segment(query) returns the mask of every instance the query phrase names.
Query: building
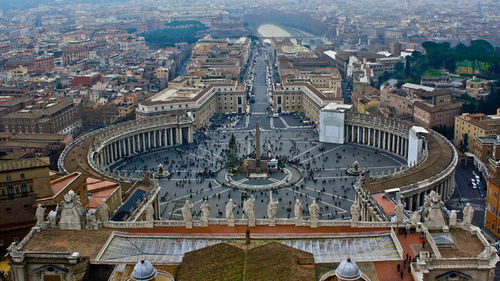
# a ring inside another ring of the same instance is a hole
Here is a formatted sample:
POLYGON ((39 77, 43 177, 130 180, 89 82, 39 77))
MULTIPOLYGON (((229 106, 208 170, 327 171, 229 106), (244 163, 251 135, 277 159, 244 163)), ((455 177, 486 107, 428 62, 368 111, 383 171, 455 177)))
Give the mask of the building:
POLYGON ((466 94, 472 97, 480 99, 485 97, 488 96, 491 92, 491 86, 489 81, 488 80, 480 79, 473 77, 473 79, 468 79, 466 82, 466 94))
POLYGON ((487 163, 489 158, 496 159, 496 156, 500 156, 500 135, 490 135, 486 136, 480 136, 476 137, 477 143, 477 148, 474 153, 479 160, 484 163, 487 163))
MULTIPOLYGON (((7 257, 12 268, 11 275, 13 281, 72 280, 109 280, 113 281, 146 280, 171 281, 214 280, 251 280, 344 281, 389 281, 400 278, 411 281, 454 280, 494 280, 495 265, 499 259, 495 249, 489 243, 478 228, 469 224, 474 212, 470 206, 463 209, 463 220, 455 218, 458 210, 442 210, 443 203, 434 191, 425 197, 427 204, 423 210, 413 213, 401 212, 401 204, 387 204, 387 210, 394 213, 397 221, 366 221, 358 216, 350 221, 319 221, 322 225, 316 228, 306 225, 298 227, 294 225, 296 219, 281 219, 278 225, 270 226, 265 218, 255 226, 248 228, 244 219, 238 220, 238 226, 226 225, 226 219, 219 219, 203 227, 197 219, 192 227, 188 227, 181 221, 159 221, 154 219, 150 203, 146 204, 146 216, 138 220, 122 221, 96 220, 91 214, 85 222, 90 226, 84 229, 80 223, 85 221, 83 215, 62 213, 61 218, 51 222, 46 222, 35 228, 20 242, 10 246, 7 257), (77 229, 66 229, 62 221, 69 217, 76 222, 77 229)), ((72 210, 79 205, 78 198, 69 195, 66 199, 65 210, 72 210)), ((363 203, 355 203, 355 208, 364 208, 363 203)))
POLYGON ((162 115, 169 116, 181 116, 190 113, 194 119, 195 128, 200 128, 208 125, 210 120, 215 113, 226 114, 240 114, 246 112, 247 108, 246 86, 236 81, 216 80, 203 80, 197 77, 178 77, 169 83, 169 87, 166 89, 139 104, 136 110, 137 118, 145 118, 162 115))
POLYGON ((488 230, 498 238, 500 238, 500 201, 499 197, 500 193, 500 182, 499 178, 488 178, 487 181, 488 188, 486 200, 485 213, 485 228, 488 230))
POLYGON ((4 66, 6 70, 13 70, 18 68, 21 66, 27 68, 31 72, 40 73, 51 72, 55 65, 53 56, 40 56, 38 57, 33 57, 13 58, 6 61, 4 66))
POLYGON ((288 112, 293 112, 302 113, 314 123, 317 125, 319 124, 319 116, 321 109, 330 103, 334 102, 339 103, 343 103, 343 97, 328 96, 326 95, 315 87, 308 83, 292 83, 290 84, 277 84, 274 86, 274 90, 272 94, 272 103, 273 111, 277 113, 288 112))
POLYGON ((63 65, 66 66, 71 65, 89 57, 89 49, 85 47, 67 47, 69 48, 64 48, 62 51, 62 57, 63 65))
POLYGON ((199 40, 198 40, 193 48, 187 73, 191 76, 197 76, 206 79, 225 79, 240 80, 240 74, 249 59, 251 39, 244 37, 233 39, 227 38, 217 39, 207 36, 199 40))
POLYGON ((97 82, 101 81, 101 74, 99 73, 90 73, 92 74, 80 75, 74 76, 71 82, 71 86, 74 87, 86 87, 95 85, 97 82))
POLYGON ((48 158, 33 158, 20 160, 0 161, 0 188, 1 192, 0 197, 0 254, 4 254, 8 246, 13 242, 20 241, 29 231, 31 227, 35 225, 35 203, 37 198, 47 196, 51 194, 51 189, 49 175, 49 162, 48 158))
POLYGON ((355 110, 360 113, 378 114, 379 106, 381 106, 381 96, 380 91, 375 88, 368 86, 368 87, 359 89, 353 92, 351 96, 351 101, 355 110))
POLYGON ((54 98, 46 100, 38 100, 31 106, 27 106, 23 109, 8 114, 0 118, 4 132, 19 134, 19 133, 32 134, 36 133, 55 134, 65 134, 75 132, 81 125, 78 106, 70 99, 66 99, 58 100, 54 98))
POLYGON ((461 103, 452 102, 452 92, 446 89, 437 89, 430 92, 423 91, 415 93, 418 98, 422 100, 414 102, 413 107, 413 120, 429 128, 438 127, 453 127, 455 116, 460 114, 462 107, 461 103))
POLYGON ((469 113, 464 113, 461 115, 455 117, 454 145, 464 152, 469 152, 473 153, 478 150, 478 142, 477 137, 500 134, 500 108, 495 115, 487 115, 480 113, 471 114, 469 113))
POLYGON ((313 86, 324 94, 325 96, 337 98, 342 98, 342 87, 341 83, 342 81, 337 69, 333 68, 334 69, 329 69, 329 73, 314 73, 302 72, 295 75, 291 74, 281 78, 283 82, 289 84, 294 84, 307 83, 313 86))
POLYGON ((392 87, 385 87, 380 93, 380 105, 383 107, 389 108, 394 115, 399 117, 404 116, 408 116, 413 117, 413 112, 414 108, 413 106, 416 101, 422 101, 416 98, 409 95, 406 91, 392 87))

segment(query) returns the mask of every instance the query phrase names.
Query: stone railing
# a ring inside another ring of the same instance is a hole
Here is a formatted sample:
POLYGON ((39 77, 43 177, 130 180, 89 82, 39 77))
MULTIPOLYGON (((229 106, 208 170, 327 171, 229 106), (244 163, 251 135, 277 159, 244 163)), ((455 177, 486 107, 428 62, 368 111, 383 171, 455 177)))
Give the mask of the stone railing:
MULTIPOLYGON (((150 228, 160 226, 180 227, 184 227, 185 225, 184 221, 180 220, 166 220, 140 221, 131 220, 127 221, 112 221, 104 222, 103 225, 110 228, 150 228)), ((397 226, 395 222, 369 222, 363 221, 353 222, 350 220, 318 220, 318 226, 343 226, 357 228, 391 228, 397 226)), ((291 226, 295 226, 295 219, 277 218, 275 225, 291 226)), ((228 225, 227 219, 223 218, 209 218, 208 223, 210 225, 228 225)), ((270 224, 269 219, 256 219, 254 224, 266 226, 270 224)), ((235 225, 248 225, 248 219, 235 219, 235 225)), ((201 221, 193 220, 193 227, 202 227, 204 226, 201 221)), ((310 226, 310 221, 304 219, 303 226, 310 226)))
POLYGON ((434 134, 446 143, 448 147, 452 150, 452 155, 453 153, 452 159, 448 165, 440 172, 424 180, 411 184, 400 187, 402 192, 410 192, 415 190, 424 189, 428 186, 431 186, 436 183, 440 182, 450 175, 456 168, 458 161, 458 155, 452 143, 443 136, 432 130, 429 130, 434 134))
POLYGON ((441 254, 430 233, 427 228, 423 225, 422 224, 422 229, 425 236, 426 240, 430 246, 436 258, 441 259, 441 254))
POLYGON ((346 116, 345 120, 346 124, 350 124, 351 125, 357 123, 363 125, 370 125, 381 128, 384 128, 395 133, 399 133, 402 137, 407 137, 409 129, 416 124, 411 122, 394 118, 388 117, 375 116, 370 114, 366 114, 353 112, 346 112, 346 116))

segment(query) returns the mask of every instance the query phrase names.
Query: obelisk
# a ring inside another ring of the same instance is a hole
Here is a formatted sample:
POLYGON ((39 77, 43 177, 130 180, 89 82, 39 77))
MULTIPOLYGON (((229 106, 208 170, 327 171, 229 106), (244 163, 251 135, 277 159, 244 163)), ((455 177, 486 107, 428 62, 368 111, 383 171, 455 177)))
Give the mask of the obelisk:
POLYGON ((260 159, 261 154, 260 151, 260 125, 258 120, 256 123, 256 160, 259 161, 260 159))

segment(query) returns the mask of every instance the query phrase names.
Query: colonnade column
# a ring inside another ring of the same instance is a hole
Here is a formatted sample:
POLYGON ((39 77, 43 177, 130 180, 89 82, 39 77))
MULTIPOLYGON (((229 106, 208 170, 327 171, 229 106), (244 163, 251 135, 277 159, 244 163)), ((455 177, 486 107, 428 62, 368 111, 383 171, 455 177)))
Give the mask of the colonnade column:
POLYGON ((368 130, 368 140, 367 144, 370 145, 371 145, 371 128, 367 128, 368 130))
POLYGON ((168 136, 167 138, 168 133, 168 129, 163 129, 163 138, 165 142, 165 146, 168 146, 168 136))
POLYGON ((142 152, 146 151, 146 147, 145 143, 146 137, 145 133, 140 134, 142 135, 142 152))
POLYGON ((386 132, 384 131, 382 131, 382 149, 386 150, 384 149, 386 149, 386 132))
POLYGON ((153 142, 154 148, 157 148, 157 135, 158 135, 156 130, 154 130, 153 133, 153 142))

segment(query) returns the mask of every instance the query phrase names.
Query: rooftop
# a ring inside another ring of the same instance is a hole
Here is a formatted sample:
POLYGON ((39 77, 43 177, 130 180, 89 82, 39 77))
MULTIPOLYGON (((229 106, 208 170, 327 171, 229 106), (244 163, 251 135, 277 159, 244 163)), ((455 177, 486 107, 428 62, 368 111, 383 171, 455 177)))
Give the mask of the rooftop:
POLYGON ((45 158, 32 158, 17 160, 0 161, 0 172, 12 171, 17 170, 33 168, 47 167, 48 168, 50 164, 50 162, 48 158, 44 157, 45 158))
POLYGON ((435 175, 444 170, 450 163, 453 157, 453 150, 449 147, 447 143, 434 134, 429 134, 427 137, 429 154, 426 160, 422 164, 399 175, 388 177, 366 182, 364 186, 367 191, 371 193, 379 193, 389 188, 400 187, 417 183, 418 182, 426 180, 430 177, 435 175))

